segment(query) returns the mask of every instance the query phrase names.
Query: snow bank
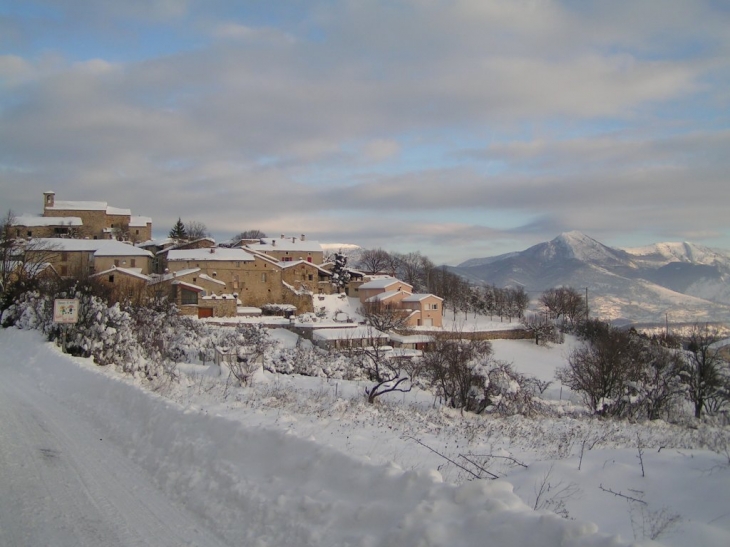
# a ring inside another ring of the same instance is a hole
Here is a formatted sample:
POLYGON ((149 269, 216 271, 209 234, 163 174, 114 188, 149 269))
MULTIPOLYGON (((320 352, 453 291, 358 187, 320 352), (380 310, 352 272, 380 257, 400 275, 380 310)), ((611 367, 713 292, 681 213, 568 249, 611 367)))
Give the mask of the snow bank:
POLYGON ((395 466, 371 466, 327 447, 277 431, 254 427, 201 411, 182 408, 120 379, 114 379, 85 360, 66 357, 50 344, 42 344, 38 333, 12 330, 0 332, 2 368, 21 367, 43 390, 90 424, 106 441, 113 442, 150 474, 159 488, 197 514, 228 543, 260 546, 418 546, 441 545, 460 546, 491 545, 523 547, 615 546, 624 544, 617 538, 598 534, 595 525, 564 520, 549 512, 534 512, 513 493, 511 484, 501 481, 475 481, 457 487, 442 483, 439 473, 404 471, 395 466))

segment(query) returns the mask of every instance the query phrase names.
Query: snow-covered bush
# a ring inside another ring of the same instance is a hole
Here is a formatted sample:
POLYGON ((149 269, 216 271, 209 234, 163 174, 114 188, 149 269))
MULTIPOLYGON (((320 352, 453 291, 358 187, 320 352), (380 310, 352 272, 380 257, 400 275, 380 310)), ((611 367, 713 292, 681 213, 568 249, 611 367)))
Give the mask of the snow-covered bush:
POLYGON ((282 374, 297 374, 305 376, 320 377, 335 379, 356 380, 365 378, 365 374, 354 362, 351 358, 343 354, 325 351, 315 347, 298 347, 293 349, 281 350, 266 360, 265 368, 271 372, 282 374))
POLYGON ((73 355, 93 358, 94 362, 103 366, 113 364, 129 372, 136 370, 140 365, 141 357, 132 320, 128 313, 120 309, 119 305, 108 306, 103 300, 88 291, 87 288, 74 286, 69 289, 60 291, 56 294, 41 294, 37 292, 23 293, 3 315, 3 326, 15 326, 22 329, 35 329, 41 331, 49 339, 64 347, 64 350, 73 355), (62 325, 53 322, 53 303, 55 298, 79 299, 78 321, 74 324, 62 325))
POLYGON ((518 414, 533 414, 539 410, 538 400, 535 396, 539 389, 537 382, 515 371, 511 364, 493 360, 491 356, 491 343, 484 341, 459 339, 454 337, 437 339, 432 350, 423 356, 423 375, 429 382, 431 389, 450 406, 479 414, 483 412, 493 412, 505 415, 518 414))

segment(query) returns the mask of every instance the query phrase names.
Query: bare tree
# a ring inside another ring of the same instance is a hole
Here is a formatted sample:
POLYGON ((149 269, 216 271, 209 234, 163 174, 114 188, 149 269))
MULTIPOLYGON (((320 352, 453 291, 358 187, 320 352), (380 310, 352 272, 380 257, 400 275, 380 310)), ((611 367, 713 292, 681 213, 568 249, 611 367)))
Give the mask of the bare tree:
POLYGON ((129 224, 125 222, 126 223, 121 223, 117 226, 114 227, 112 231, 112 235, 116 240, 121 241, 128 241, 130 238, 130 233, 129 224))
POLYGON ((485 395, 485 389, 487 385, 487 379, 482 369, 491 355, 491 344, 487 341, 470 340, 461 338, 459 333, 438 336, 433 343, 430 351, 423 356, 424 366, 424 373, 428 378, 431 384, 450 406, 480 413, 489 405, 490 401, 485 395))
POLYGON ((366 371, 368 377, 374 384, 364 390, 370 404, 374 403, 377 398, 385 394, 395 392, 409 392, 411 388, 411 382, 404 369, 403 361, 393 357, 387 339, 377 336, 375 330, 371 327, 371 334, 364 347, 355 349, 354 356, 357 364, 366 371))
POLYGON ((242 384, 247 385, 252 376, 262 365, 265 353, 271 348, 272 344, 265 329, 259 326, 239 325, 234 329, 227 332, 220 341, 233 355, 232 361, 228 363, 231 374, 242 384))
POLYGON ((584 297, 576 290, 570 287, 560 287, 546 290, 539 299, 540 304, 556 319, 564 318, 572 325, 586 318, 587 314, 587 307, 584 297))
POLYGON ((575 391, 581 393, 587 406, 596 413, 620 416, 628 402, 628 389, 632 383, 641 380, 641 366, 638 360, 635 342, 628 333, 617 329, 607 328, 603 333, 574 350, 568 357, 568 365, 557 370, 556 378, 575 391))
POLYGON ((194 221, 189 221, 185 224, 185 228, 187 233, 187 238, 191 241, 205 238, 211 236, 205 224, 201 222, 192 220, 194 221))
POLYGON ((413 252, 405 254, 395 253, 392 256, 397 277, 410 285, 414 288, 414 292, 424 292, 428 291, 428 281, 430 273, 435 267, 431 260, 419 252, 413 252))
POLYGON ((252 229, 250 230, 246 230, 241 232, 237 234, 232 238, 234 241, 239 240, 247 240, 252 239, 250 240, 257 239, 266 238, 267 236, 263 231, 256 229, 252 229))
POLYGON ((704 410, 711 411, 716 410, 728 402, 728 364, 722 357, 716 345, 721 339, 718 330, 706 324, 703 326, 695 324, 685 343, 686 353, 685 362, 681 371, 681 378, 687 389, 688 397, 695 407, 695 417, 700 418, 704 410))
POLYGON ((57 249, 57 244, 49 240, 37 239, 27 240, 15 237, 14 231, 15 217, 12 211, 8 211, 2 221, 0 228, 0 294, 2 298, 2 310, 11 304, 13 299, 20 294, 37 286, 42 272, 50 267, 57 249))
POLYGON ((407 328, 409 311, 399 308, 392 304, 375 299, 373 302, 366 302, 358 309, 358 313, 363 317, 366 324, 381 332, 388 332, 394 330, 404 330, 407 328))
POLYGON ((524 329, 534 335, 536 345, 545 345, 551 342, 560 342, 559 334, 553 322, 547 319, 543 314, 535 314, 527 315, 522 318, 522 325, 524 329))
POLYGON ((386 251, 380 248, 376 249, 366 249, 361 252, 357 265, 358 268, 369 274, 376 274, 384 271, 388 271, 388 273, 395 273, 389 270, 392 265, 392 260, 390 254, 386 251))

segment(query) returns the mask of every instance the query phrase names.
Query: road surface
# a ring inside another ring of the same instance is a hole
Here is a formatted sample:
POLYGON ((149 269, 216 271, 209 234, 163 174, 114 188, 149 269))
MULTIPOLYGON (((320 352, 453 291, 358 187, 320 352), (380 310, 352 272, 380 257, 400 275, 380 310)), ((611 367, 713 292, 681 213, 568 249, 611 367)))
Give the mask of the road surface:
POLYGON ((24 375, 19 367, 0 358, 0 544, 4 547, 98 547, 133 546, 216 546, 225 544, 197 521, 196 517, 169 499, 153 485, 151 479, 112 444, 104 441, 104 435, 37 388, 32 380, 24 375))

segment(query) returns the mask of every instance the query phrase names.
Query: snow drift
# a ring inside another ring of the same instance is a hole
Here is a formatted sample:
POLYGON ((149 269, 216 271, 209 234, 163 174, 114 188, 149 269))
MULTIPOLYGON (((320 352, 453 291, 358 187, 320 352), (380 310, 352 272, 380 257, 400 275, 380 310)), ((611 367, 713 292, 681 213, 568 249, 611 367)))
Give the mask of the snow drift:
POLYGON ((523 547, 536 546, 622 546, 620 539, 599 534, 594 524, 564 520, 551 513, 533 511, 513 493, 511 484, 503 481, 474 481, 458 487, 443 483, 438 473, 404 471, 395 466, 371 466, 330 448, 280 432, 235 422, 197 410, 186 410, 127 382, 110 378, 85 360, 66 357, 50 344, 41 344, 38 333, 12 330, 0 332, 0 344, 4 349, 0 361, 4 374, 27 374, 39 388, 102 434, 148 473, 158 488, 199 517, 227 543, 262 546, 406 546, 447 545, 456 546, 493 545, 523 547))

